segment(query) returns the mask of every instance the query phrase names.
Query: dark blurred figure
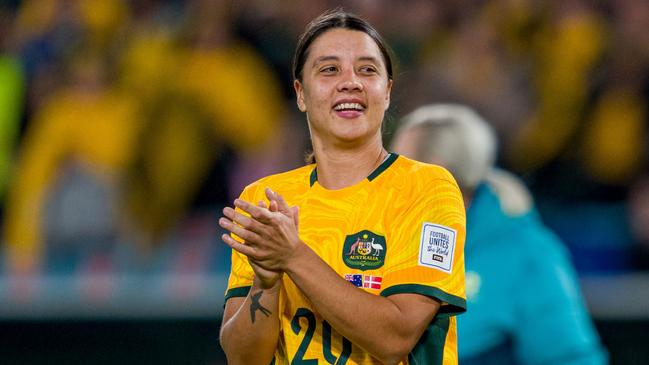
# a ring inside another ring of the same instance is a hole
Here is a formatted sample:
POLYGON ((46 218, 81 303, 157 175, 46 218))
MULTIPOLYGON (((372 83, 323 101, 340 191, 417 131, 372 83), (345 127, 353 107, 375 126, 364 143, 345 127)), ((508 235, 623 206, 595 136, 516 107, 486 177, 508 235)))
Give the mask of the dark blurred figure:
POLYGON ((581 296, 577 278, 568 254, 562 243, 541 221, 535 209, 531 196, 521 181, 512 174, 494 167, 497 145, 495 134, 488 124, 472 110, 462 105, 446 104, 435 104, 421 107, 405 117, 393 141, 394 151, 408 157, 445 166, 454 175, 462 192, 467 210, 467 237, 465 249, 468 312, 458 318, 458 330, 459 356, 461 364, 561 364, 600 365, 606 363, 606 356, 581 296))
POLYGON ((628 199, 629 209, 629 218, 636 251, 633 256, 637 270, 649 270, 649 176, 644 176, 633 185, 628 199))

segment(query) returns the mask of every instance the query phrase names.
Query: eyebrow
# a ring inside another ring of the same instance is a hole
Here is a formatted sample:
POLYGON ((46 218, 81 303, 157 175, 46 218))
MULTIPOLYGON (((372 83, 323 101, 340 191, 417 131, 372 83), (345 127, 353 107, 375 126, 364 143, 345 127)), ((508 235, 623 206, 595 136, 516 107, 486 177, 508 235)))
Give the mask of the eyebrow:
MULTIPOLYGON (((330 61, 338 61, 341 59, 337 56, 331 55, 327 56, 322 56, 318 58, 314 61, 314 65, 316 65, 323 62, 330 61)), ((357 59, 359 61, 369 61, 375 63, 379 63, 378 59, 374 57, 370 56, 362 56, 357 59)))
POLYGON ((337 56, 321 56, 314 61, 314 64, 316 64, 327 61, 335 61, 339 60, 339 57, 337 56))

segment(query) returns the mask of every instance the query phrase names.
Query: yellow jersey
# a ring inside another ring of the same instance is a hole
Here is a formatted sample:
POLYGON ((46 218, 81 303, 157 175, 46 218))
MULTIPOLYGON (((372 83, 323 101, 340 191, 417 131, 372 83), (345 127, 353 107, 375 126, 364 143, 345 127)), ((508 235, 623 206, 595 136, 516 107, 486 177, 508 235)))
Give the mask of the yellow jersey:
MULTIPOLYGON (((327 190, 318 184, 316 164, 261 179, 245 188, 240 198, 254 204, 265 199, 264 189, 268 187, 282 195, 290 206, 300 206, 299 237, 335 271, 357 288, 376 295, 388 296, 401 293, 415 293, 435 298, 443 304, 416 346, 402 364, 457 364, 457 340, 455 315, 464 312, 466 307, 464 267, 465 213, 461 194, 451 174, 442 167, 419 162, 391 153, 388 158, 366 179, 352 186, 337 190, 327 190)), ((280 338, 273 362, 277 364, 380 364, 378 360, 340 335, 319 314, 308 299, 288 276, 284 274, 279 301, 280 338)), ((246 296, 252 284, 254 274, 245 256, 234 251, 226 298, 246 296)), ((372 310, 367 308, 348 308, 352 311, 372 310)))

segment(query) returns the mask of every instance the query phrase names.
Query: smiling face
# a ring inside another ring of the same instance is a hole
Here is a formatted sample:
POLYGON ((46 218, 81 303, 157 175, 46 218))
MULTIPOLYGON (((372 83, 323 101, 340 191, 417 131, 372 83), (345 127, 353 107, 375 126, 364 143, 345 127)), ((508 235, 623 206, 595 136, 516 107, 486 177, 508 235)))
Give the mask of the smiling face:
POLYGON ((331 145, 346 145, 362 143, 372 138, 381 138, 380 130, 384 114, 389 105, 392 82, 388 77, 385 64, 380 49, 372 38, 364 32, 340 28, 336 28, 327 31, 314 40, 310 47, 304 64, 302 81, 296 80, 294 84, 299 109, 307 114, 314 147, 318 144, 331 145))

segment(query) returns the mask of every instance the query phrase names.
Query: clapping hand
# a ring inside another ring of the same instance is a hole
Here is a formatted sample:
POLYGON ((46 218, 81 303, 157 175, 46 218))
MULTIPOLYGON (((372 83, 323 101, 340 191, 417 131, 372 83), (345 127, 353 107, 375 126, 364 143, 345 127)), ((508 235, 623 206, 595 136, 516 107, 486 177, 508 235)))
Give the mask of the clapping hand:
POLYGON ((240 199, 235 200, 235 206, 250 216, 247 216, 230 207, 226 207, 223 211, 224 215, 219 221, 220 226, 243 239, 244 243, 239 242, 226 233, 222 237, 223 241, 236 251, 247 256, 256 276, 260 281, 262 288, 270 288, 276 285, 288 260, 290 260, 295 249, 301 242, 298 235, 299 215, 299 210, 297 206, 289 207, 281 195, 266 187, 265 193, 268 200, 268 205, 262 201, 255 205, 240 199))

